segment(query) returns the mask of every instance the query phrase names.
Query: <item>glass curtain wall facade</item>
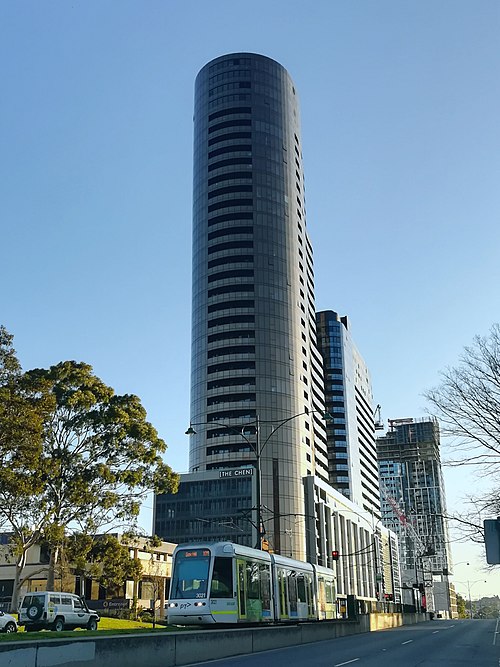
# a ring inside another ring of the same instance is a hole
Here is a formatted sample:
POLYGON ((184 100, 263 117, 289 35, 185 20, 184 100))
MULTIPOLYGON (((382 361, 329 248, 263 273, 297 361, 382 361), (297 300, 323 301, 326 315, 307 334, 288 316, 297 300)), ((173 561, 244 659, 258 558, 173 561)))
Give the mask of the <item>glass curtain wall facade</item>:
POLYGON ((322 362, 316 345, 313 255, 305 224, 304 179, 297 94, 290 76, 279 63, 258 54, 239 53, 222 56, 208 63, 197 75, 195 90, 194 141, 193 262, 191 421, 197 433, 190 438, 189 468, 191 472, 255 466, 257 441, 261 450, 263 524, 269 545, 278 553, 290 522, 294 523, 295 555, 305 557, 305 532, 303 519, 299 531, 295 524, 304 514, 302 476, 312 473, 328 481, 322 362))
POLYGON ((348 318, 339 316, 335 311, 328 310, 316 313, 318 346, 323 359, 324 371, 326 411, 333 416, 333 421, 327 424, 329 479, 331 485, 360 507, 372 513, 376 519, 380 518, 380 496, 373 400, 370 375, 367 367, 355 345, 350 334, 348 318))
POLYGON ((213 471, 181 475, 178 492, 174 494, 160 494, 155 497, 153 534, 160 536, 169 535, 172 542, 179 544, 206 540, 213 541, 231 541, 251 547, 255 546, 256 532, 250 519, 252 503, 255 496, 255 478, 252 468, 241 472, 250 473, 243 476, 233 476, 230 470, 228 476, 221 476, 221 472, 213 471))

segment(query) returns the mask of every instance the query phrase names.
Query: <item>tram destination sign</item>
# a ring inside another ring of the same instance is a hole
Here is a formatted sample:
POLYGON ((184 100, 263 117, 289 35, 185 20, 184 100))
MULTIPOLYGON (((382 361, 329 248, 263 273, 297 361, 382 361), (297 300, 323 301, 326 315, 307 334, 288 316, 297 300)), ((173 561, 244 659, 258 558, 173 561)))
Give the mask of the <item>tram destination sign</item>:
POLYGON ((241 468, 243 469, 224 470, 219 472, 219 478, 242 477, 251 476, 255 473, 253 468, 241 468))

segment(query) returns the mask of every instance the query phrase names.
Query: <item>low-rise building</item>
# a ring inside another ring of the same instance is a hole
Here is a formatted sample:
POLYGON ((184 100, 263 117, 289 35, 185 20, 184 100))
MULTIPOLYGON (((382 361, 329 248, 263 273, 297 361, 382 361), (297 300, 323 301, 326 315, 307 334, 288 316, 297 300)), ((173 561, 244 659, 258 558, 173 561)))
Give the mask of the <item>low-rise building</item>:
MULTIPOLYGON (((64 560, 64 552, 57 574, 54 587, 56 591, 73 592, 83 596, 93 608, 105 615, 116 615, 132 610, 135 601, 138 609, 151 609, 156 607, 158 616, 163 617, 170 581, 173 551, 176 544, 163 541, 154 547, 148 538, 140 537, 130 538, 115 534, 118 539, 129 548, 130 557, 140 561, 142 568, 141 579, 125 581, 118 589, 111 591, 103 587, 96 578, 78 575, 73 564, 64 560)), ((20 593, 20 598, 26 593, 46 590, 49 561, 49 549, 45 543, 37 543, 28 550, 26 564, 22 574, 23 583, 20 593)), ((15 579, 15 563, 9 552, 10 533, 2 533, 0 537, 0 609, 10 611, 15 579)))

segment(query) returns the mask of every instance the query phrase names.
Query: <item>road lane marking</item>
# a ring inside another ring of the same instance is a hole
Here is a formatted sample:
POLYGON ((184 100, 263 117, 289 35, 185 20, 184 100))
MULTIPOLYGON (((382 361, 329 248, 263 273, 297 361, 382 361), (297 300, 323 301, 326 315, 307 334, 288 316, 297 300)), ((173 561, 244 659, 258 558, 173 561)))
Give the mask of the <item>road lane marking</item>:
POLYGON ((437 631, 433 631, 433 634, 439 633, 439 630, 435 630, 437 631))
POLYGON ((335 664, 334 667, 340 667, 344 665, 350 664, 352 663, 360 660, 360 658, 356 658, 345 662, 335 664))
MULTIPOLYGON (((499 633, 498 626, 499 628, 500 618, 498 618, 497 621, 494 634, 493 635, 493 645, 495 645, 497 636, 499 633)), ((499 661, 499 666, 500 664, 500 659, 499 661)))
POLYGON ((408 644, 413 642, 413 640, 408 640, 404 642, 402 642, 402 645, 408 644))

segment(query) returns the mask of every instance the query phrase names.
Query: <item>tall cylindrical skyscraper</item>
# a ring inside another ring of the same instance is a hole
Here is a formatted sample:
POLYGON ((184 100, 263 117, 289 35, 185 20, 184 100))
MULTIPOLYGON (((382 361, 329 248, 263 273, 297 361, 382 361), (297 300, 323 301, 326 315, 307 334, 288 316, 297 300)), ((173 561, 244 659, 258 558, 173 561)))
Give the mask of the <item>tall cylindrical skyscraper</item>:
POLYGON ((306 230, 304 188, 298 99, 294 85, 286 70, 274 60, 257 54, 237 53, 219 57, 207 64, 197 75, 195 93, 194 140, 192 364, 191 391, 191 419, 196 431, 190 442, 190 472, 209 470, 234 471, 256 465, 256 447, 261 451, 262 517, 267 540, 275 551, 305 559, 305 530, 303 476, 314 474, 328 482, 322 362, 316 344, 313 263, 312 249, 306 230))

